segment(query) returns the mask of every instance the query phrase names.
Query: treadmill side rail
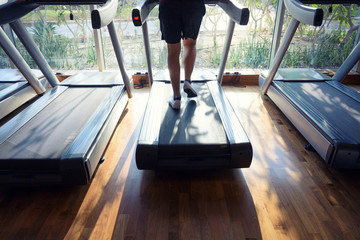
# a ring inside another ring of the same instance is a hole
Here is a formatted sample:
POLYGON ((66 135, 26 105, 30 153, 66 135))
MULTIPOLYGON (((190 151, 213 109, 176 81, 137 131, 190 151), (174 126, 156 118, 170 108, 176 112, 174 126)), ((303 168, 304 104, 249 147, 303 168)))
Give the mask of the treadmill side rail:
POLYGON ((245 168, 250 167, 253 153, 251 144, 234 110, 228 100, 224 94, 220 85, 216 80, 211 82, 207 82, 208 87, 211 92, 214 102, 216 106, 229 142, 231 151, 231 161, 230 166, 236 168, 245 168))
POLYGON ((159 135, 161 124, 162 109, 161 106, 163 105, 158 103, 165 97, 163 97, 165 89, 165 83, 159 82, 154 82, 150 92, 149 99, 159 99, 156 101, 148 101, 142 124, 137 146, 136 153, 136 162, 138 169, 153 169, 157 166, 158 153, 159 135))
MULTIPOLYGON (((61 159, 72 159, 76 158, 83 159, 87 159, 90 157, 84 154, 88 154, 93 146, 97 141, 98 136, 101 132, 104 126, 108 120, 110 114, 114 111, 114 107, 124 93, 124 86, 114 86, 111 91, 111 93, 105 98, 103 100, 94 113, 83 128, 82 130, 62 156, 61 159)), ((87 161, 87 166, 89 173, 90 178, 92 176, 101 157, 101 156, 93 162, 87 161)), ((120 112, 124 109, 127 101, 126 101, 124 106, 120 112)), ((116 123, 120 117, 119 115, 116 119, 116 123)))

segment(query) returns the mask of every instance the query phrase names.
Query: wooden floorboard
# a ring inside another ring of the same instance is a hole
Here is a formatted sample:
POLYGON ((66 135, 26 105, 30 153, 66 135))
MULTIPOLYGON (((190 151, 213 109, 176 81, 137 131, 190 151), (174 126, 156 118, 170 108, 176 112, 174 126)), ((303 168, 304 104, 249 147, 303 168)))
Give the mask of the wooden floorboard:
POLYGON ((360 239, 360 170, 343 171, 330 169, 315 152, 306 151, 303 147, 307 142, 272 103, 269 99, 260 95, 258 86, 234 87, 224 87, 227 96, 235 109, 252 144, 254 153, 252 165, 247 169, 212 171, 158 172, 137 170, 135 162, 134 152, 149 89, 136 90, 105 154, 106 161, 99 166, 92 182, 88 186, 33 188, 0 188, 0 239, 170 239, 248 239, 360 239))

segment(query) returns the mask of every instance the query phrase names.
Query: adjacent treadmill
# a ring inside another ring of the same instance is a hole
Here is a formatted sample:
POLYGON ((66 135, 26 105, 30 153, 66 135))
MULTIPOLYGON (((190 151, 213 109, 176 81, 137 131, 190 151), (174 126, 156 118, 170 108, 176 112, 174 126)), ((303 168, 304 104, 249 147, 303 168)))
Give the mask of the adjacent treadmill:
MULTIPOLYGON (((192 78, 194 87, 197 91, 199 96, 193 99, 182 98, 182 106, 180 111, 175 111, 169 106, 168 101, 172 96, 171 84, 167 77, 160 77, 160 79, 153 79, 151 68, 150 53, 146 19, 152 8, 157 5, 157 1, 144 1, 131 12, 135 26, 142 26, 147 58, 149 74, 152 85, 136 149, 136 162, 138 169, 171 169, 175 170, 182 169, 206 169, 239 168, 249 167, 252 159, 252 146, 237 116, 223 92, 220 84, 224 70, 235 23, 246 25, 249 18, 249 12, 247 8, 241 8, 237 3, 227 0, 205 2, 209 4, 216 4, 223 8, 230 17, 226 43, 218 79, 213 76, 204 76, 203 72, 195 71, 192 78)), ((156 76, 163 76, 163 72, 156 76)))
MULTIPOLYGON (((62 184, 87 184, 92 178, 116 126, 131 95, 129 84, 129 80, 124 67, 119 43, 112 20, 116 13, 118 0, 108 0, 103 6, 92 11, 91 15, 93 28, 99 28, 107 25, 121 72, 81 72, 68 78, 60 84, 44 94, 37 100, 10 120, 0 128, 0 184, 62 184)), ((26 10, 27 2, 39 4, 69 4, 69 1, 58 1, 54 0, 44 1, 28 0, 30 1, 14 1, 19 12, 23 12, 22 5, 26 10)), ((97 4, 100 2, 90 0, 82 1, 71 1, 72 4, 97 4)), ((19 25, 23 26, 19 20, 13 20, 12 27, 21 32, 19 25)), ((42 54, 38 53, 38 57, 42 54)))
MULTIPOLYGON (((288 11, 293 17, 284 35, 282 44, 281 44, 269 71, 262 73, 259 80, 262 92, 272 99, 272 100, 303 135, 311 145, 319 154, 331 167, 340 168, 360 168, 360 94, 356 91, 340 83, 360 58, 360 44, 357 44, 351 53, 336 73, 332 79, 312 69, 279 69, 279 66, 300 22, 311 25, 318 26, 322 24, 323 13, 321 9, 317 9, 309 7, 296 0, 283 0, 288 11)), ((310 3, 320 3, 315 0, 310 3)), ((358 1, 352 1, 352 3, 358 3, 358 1)), ((336 3, 342 3, 340 0, 336 3)))

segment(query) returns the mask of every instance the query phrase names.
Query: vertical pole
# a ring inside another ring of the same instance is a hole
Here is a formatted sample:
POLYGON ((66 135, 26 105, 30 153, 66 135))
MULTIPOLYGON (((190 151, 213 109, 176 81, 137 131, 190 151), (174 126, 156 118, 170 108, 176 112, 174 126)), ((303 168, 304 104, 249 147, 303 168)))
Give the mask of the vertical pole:
POLYGON ((271 66, 274 60, 275 55, 279 47, 280 42, 281 38, 282 28, 284 19, 285 9, 284 1, 282 0, 278 0, 276 14, 275 22, 274 27, 273 37, 271 49, 271 53, 269 62, 269 66, 271 66))
POLYGON ((1 27, 0 29, 0 44, 3 49, 19 70, 22 73, 29 83, 33 88, 37 94, 43 94, 46 90, 42 85, 37 79, 28 65, 22 57, 21 55, 12 43, 5 33, 1 27))
POLYGON ((151 62, 151 54, 149 38, 147 23, 147 21, 145 21, 142 25, 143 38, 145 47, 145 51, 146 55, 148 70, 148 74, 150 81, 150 87, 153 83, 152 65, 151 62))
MULTIPOLYGON (((358 45, 356 44, 360 42, 360 25, 357 30, 357 35, 355 40, 354 47, 354 49, 356 45, 358 45)), ((355 65, 353 69, 354 71, 359 72, 360 72, 360 59, 355 65)))
POLYGON ((218 77, 217 80, 220 84, 221 86, 223 79, 223 75, 227 60, 230 47, 234 30, 235 24, 235 22, 231 19, 229 19, 228 29, 227 30, 226 39, 223 51, 222 58, 219 69, 218 77))
POLYGON ((333 75, 333 80, 336 81, 341 82, 345 77, 351 70, 360 59, 360 41, 354 48, 350 54, 346 59, 344 62, 336 72, 334 76, 333 75))
MULTIPOLYGON (((102 40, 101 31, 100 29, 93 29, 94 38, 96 53, 99 72, 103 72, 105 68, 104 53, 103 48, 103 44, 102 40)), ((91 12, 92 11, 96 9, 96 6, 95 5, 91 5, 90 8, 91 12)))
MULTIPOLYGON (((7 35, 9 39, 13 44, 16 47, 14 36, 9 24, 4 24, 2 27, 3 29, 7 35)), ((9 61, 10 66, 12 69, 16 68, 14 64, 10 59, 9 61)))
POLYGON ((270 66, 269 73, 261 87, 262 94, 266 94, 275 75, 287 50, 295 33, 300 22, 293 18, 290 23, 287 29, 283 38, 283 40, 274 58, 272 65, 270 66))
POLYGON ((53 88, 54 87, 58 85, 59 85, 59 81, 55 75, 53 73, 51 68, 40 51, 40 50, 28 32, 25 27, 20 20, 17 20, 12 22, 11 21, 10 25, 15 32, 22 43, 36 63, 47 79, 53 88))
POLYGON ((113 21, 110 21, 112 22, 108 25, 107 25, 112 43, 117 60, 120 70, 128 95, 129 98, 132 98, 131 88, 130 83, 130 81, 125 68, 122 54, 121 49, 113 21))

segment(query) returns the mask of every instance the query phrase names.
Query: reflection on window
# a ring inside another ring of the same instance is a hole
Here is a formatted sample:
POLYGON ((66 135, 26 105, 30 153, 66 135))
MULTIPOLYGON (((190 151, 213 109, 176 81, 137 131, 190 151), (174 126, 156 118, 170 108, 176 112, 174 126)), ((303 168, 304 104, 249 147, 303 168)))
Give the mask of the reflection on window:
MULTIPOLYGON (((66 69, 97 69, 97 59, 90 17, 90 6, 42 6, 21 19, 23 21, 52 68, 56 71, 66 69)), ((335 68, 341 65, 353 47, 360 23, 360 7, 354 4, 349 6, 335 5, 318 6, 324 9, 324 24, 317 28, 301 24, 283 61, 282 67, 296 67, 335 68)), ((276 0, 239 0, 241 4, 249 8, 250 12, 250 20, 247 26, 236 25, 227 63, 227 69, 264 69, 268 67, 276 10, 276 0)), ((217 69, 220 63, 229 18, 220 7, 207 6, 207 13, 204 17, 198 40, 196 68, 202 68, 217 69)), ((131 0, 129 1, 119 1, 119 7, 115 21, 115 25, 121 44, 126 68, 132 70, 146 70, 146 60, 141 27, 134 27, 131 21, 131 11, 138 1, 131 0)), ((157 69, 164 69, 167 65, 167 50, 165 42, 161 40, 161 36, 158 18, 158 7, 152 11, 148 22, 149 34, 151 46, 153 67, 157 69)), ((101 30, 106 69, 118 69, 107 28, 101 30)), ((32 68, 37 68, 18 39, 16 39, 16 46, 32 68)), ((1 50, 0 68, 10 67, 5 53, 1 50)), ((289 23, 290 17, 285 14, 284 30, 289 23)))

